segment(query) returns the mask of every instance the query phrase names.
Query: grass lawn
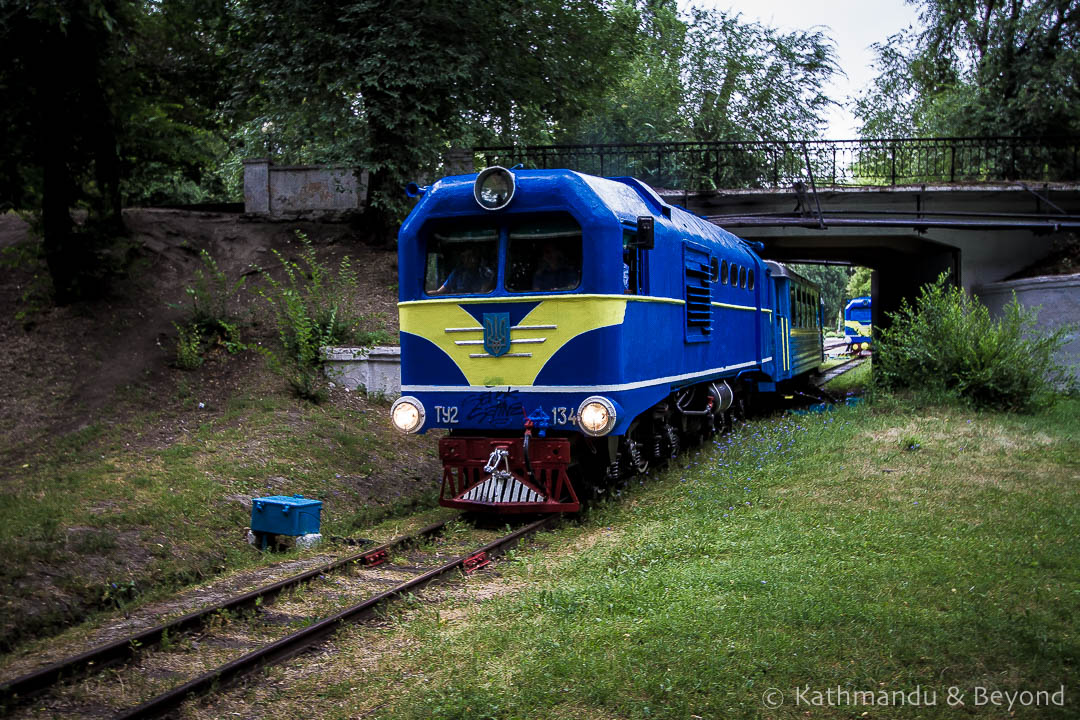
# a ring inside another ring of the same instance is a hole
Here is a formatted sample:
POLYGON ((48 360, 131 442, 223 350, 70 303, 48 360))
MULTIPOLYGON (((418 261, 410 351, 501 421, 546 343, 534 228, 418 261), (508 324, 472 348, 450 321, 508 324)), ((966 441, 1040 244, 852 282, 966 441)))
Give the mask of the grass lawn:
MULTIPOLYGON (((363 685, 380 689, 379 706, 362 697, 337 697, 331 707, 305 697, 305 707, 332 716, 473 718, 992 717, 1076 717, 1080 706, 1078 618, 1080 614, 1080 401, 1064 400, 1054 409, 1035 416, 1012 416, 936 407, 917 412, 884 402, 817 415, 752 422, 582 518, 542 540, 543 550, 521 553, 500 569, 517 591, 461 607, 446 604, 403 615, 393 644, 401 649, 364 673, 363 685)), ((352 661, 347 649, 336 667, 346 687, 352 661)), ((347 631, 338 645, 349 648, 347 631)))

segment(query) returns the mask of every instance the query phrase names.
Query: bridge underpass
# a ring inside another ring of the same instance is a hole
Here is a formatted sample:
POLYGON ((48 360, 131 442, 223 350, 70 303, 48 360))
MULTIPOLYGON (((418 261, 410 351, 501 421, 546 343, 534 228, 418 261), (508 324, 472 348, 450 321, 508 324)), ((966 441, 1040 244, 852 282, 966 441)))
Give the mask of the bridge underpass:
POLYGON ((516 165, 537 168, 567 168, 603 176, 634 176, 653 186, 668 202, 683 206, 747 240, 762 242, 764 257, 785 261, 850 263, 874 268, 874 323, 878 323, 906 297, 913 298, 920 286, 937 278, 945 270, 968 290, 1007 278, 1047 256, 1055 233, 1080 231, 1080 137, 1052 139, 1008 138, 876 139, 852 141, 704 142, 473 148, 464 159, 469 166, 516 165))
POLYGON ((1016 185, 968 185, 868 188, 831 188, 814 193, 806 188, 760 191, 666 192, 668 201, 679 204, 744 238, 764 244, 763 256, 780 261, 844 263, 874 268, 874 322, 884 324, 884 314, 895 310, 903 297, 913 298, 920 286, 934 280, 943 272, 969 290, 1007 278, 1049 255, 1055 233, 1080 230, 1080 184, 1056 183, 1036 187, 1016 185))

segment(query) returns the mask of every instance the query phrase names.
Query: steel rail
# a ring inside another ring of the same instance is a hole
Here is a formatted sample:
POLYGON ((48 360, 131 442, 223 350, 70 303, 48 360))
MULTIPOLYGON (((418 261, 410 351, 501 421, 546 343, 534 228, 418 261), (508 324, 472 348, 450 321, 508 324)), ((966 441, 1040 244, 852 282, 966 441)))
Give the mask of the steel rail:
POLYGON ((862 365, 869 358, 856 356, 825 371, 820 378, 813 382, 817 387, 821 387, 828 382, 862 365))
POLYGON ((423 586, 442 576, 463 566, 467 559, 479 553, 496 554, 515 544, 520 540, 556 522, 560 516, 552 515, 536 521, 485 545, 469 554, 460 556, 451 561, 297 632, 221 666, 131 709, 126 710, 115 716, 116 720, 133 720, 141 718, 156 718, 171 712, 190 697, 202 695, 216 688, 223 687, 241 676, 264 667, 282 662, 296 656, 334 633, 347 622, 359 619, 381 606, 409 591, 423 586))
POLYGON ((41 693, 61 680, 85 674, 91 667, 97 669, 129 660, 141 649, 158 645, 164 635, 191 631, 200 628, 211 615, 219 612, 238 610, 256 606, 258 602, 275 597, 285 590, 307 583, 321 575, 330 573, 352 564, 363 564, 366 557, 406 545, 418 539, 437 534, 451 521, 457 520, 460 516, 427 526, 413 534, 400 536, 387 543, 345 557, 310 570, 202 608, 170 621, 108 643, 54 663, 0 685, 0 705, 10 707, 41 693))

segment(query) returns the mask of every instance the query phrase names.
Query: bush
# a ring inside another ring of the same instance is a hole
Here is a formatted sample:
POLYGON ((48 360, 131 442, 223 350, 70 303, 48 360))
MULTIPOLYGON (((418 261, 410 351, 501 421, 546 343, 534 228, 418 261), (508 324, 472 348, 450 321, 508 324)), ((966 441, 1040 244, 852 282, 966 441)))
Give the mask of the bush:
POLYGON ((356 293, 357 278, 348 256, 342 259, 336 273, 320 263, 310 242, 304 234, 298 231, 297 236, 304 245, 299 261, 288 260, 275 250, 274 254, 284 268, 285 280, 280 282, 267 274, 263 275, 266 285, 258 293, 269 304, 281 346, 279 350, 264 350, 271 369, 284 377, 295 395, 318 403, 326 397, 322 373, 323 358, 321 348, 325 346, 370 344, 382 335, 359 332, 365 316, 349 311, 348 299, 356 293))
POLYGON ((1067 370, 1054 360, 1054 355, 1067 341, 1075 327, 1062 327, 1048 334, 1036 324, 1037 312, 1023 308, 1013 296, 1000 319, 992 319, 987 308, 959 288, 951 285, 944 273, 937 281, 922 288, 913 309, 904 299, 898 312, 890 314, 892 325, 881 332, 875 346, 875 382, 887 389, 909 388, 933 394, 939 393, 968 402, 977 407, 1026 412, 1051 404, 1059 387, 1067 382, 1067 370))

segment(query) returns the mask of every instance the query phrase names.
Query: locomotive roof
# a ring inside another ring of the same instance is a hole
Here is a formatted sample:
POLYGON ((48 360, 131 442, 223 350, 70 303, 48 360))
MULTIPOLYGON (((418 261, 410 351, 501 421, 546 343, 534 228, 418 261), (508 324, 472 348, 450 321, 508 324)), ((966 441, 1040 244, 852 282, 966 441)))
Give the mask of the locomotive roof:
MULTIPOLYGON (((506 210, 493 211, 495 215, 571 209, 599 221, 614 215, 621 224, 634 225, 640 215, 652 215, 660 222, 666 221, 679 230, 733 249, 751 252, 749 246, 735 235, 679 207, 668 204, 651 188, 637 179, 626 177, 603 178, 565 169, 547 170, 519 170, 513 171, 518 187, 513 202, 506 210)), ((403 231, 414 222, 430 216, 451 217, 477 214, 478 208, 473 195, 473 184, 477 176, 471 174, 446 177, 432 185, 403 226, 403 231)))
POLYGON ((789 267, 781 263, 770 260, 765 260, 764 263, 773 277, 784 277, 797 280, 817 288, 817 283, 796 272, 789 267))

